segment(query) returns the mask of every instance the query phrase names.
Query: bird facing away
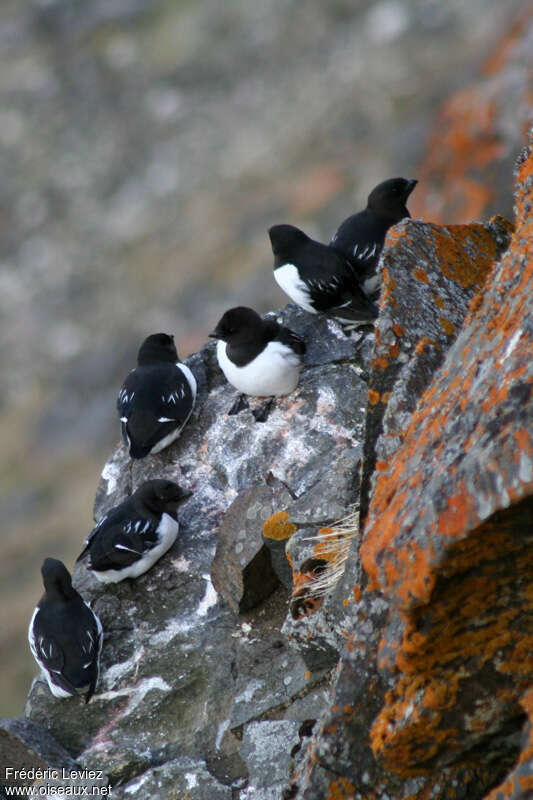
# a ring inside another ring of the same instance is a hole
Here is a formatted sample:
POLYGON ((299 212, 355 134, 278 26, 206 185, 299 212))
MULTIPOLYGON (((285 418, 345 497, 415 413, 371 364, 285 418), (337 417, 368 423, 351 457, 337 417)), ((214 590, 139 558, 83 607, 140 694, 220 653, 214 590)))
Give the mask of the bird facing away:
POLYGON ((89 557, 88 568, 100 582, 118 582, 126 578, 135 578, 147 571, 173 544, 178 533, 177 506, 193 494, 173 482, 162 479, 154 479, 144 483, 128 498, 105 514, 85 539, 85 548, 76 561, 89 557))
POLYGON ((366 209, 347 218, 339 227, 331 240, 330 245, 340 251, 350 262, 367 294, 372 295, 379 290, 380 279, 377 267, 387 231, 392 226, 410 215, 406 205, 407 199, 417 184, 417 180, 409 180, 402 178, 392 178, 377 185, 369 195, 366 209))
POLYGON ((87 690, 85 702, 88 703, 94 693, 98 678, 99 661, 103 640, 102 626, 98 618, 72 585, 71 575, 61 561, 46 557, 41 569, 45 591, 33 614, 29 625, 28 636, 31 652, 45 674, 50 690, 55 697, 64 698, 78 694, 80 690, 87 690))
POLYGON ((177 439, 186 423, 193 409, 196 397, 197 385, 191 370, 179 360, 173 337, 163 333, 159 333, 146 337, 138 352, 138 366, 129 373, 120 390, 117 401, 117 409, 121 424, 122 437, 132 459, 141 459, 150 454, 158 453, 177 439))
POLYGON ((281 288, 296 303, 310 313, 323 312, 342 321, 357 325, 372 323, 377 315, 377 309, 362 289, 351 265, 344 255, 337 250, 312 239, 295 226, 284 224, 273 226, 268 230, 274 256, 274 278, 281 288))
POLYGON ((253 309, 246 307, 235 307, 225 312, 215 328, 208 336, 217 339, 217 358, 220 367, 229 382, 242 394, 263 397, 281 396, 291 393, 298 384, 305 344, 303 340, 292 331, 272 319, 263 320, 253 309))

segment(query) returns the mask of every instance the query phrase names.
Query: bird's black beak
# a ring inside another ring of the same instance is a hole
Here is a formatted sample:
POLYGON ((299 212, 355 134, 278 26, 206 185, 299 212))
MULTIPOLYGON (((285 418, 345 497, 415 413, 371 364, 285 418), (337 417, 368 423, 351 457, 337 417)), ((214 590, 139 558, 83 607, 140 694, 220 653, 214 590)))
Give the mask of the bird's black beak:
POLYGON ((407 181, 407 196, 409 196, 416 186, 419 180, 415 179, 411 179, 407 181))
POLYGON ((214 330, 208 334, 208 338, 218 339, 219 337, 218 333, 217 333, 216 329, 214 330))

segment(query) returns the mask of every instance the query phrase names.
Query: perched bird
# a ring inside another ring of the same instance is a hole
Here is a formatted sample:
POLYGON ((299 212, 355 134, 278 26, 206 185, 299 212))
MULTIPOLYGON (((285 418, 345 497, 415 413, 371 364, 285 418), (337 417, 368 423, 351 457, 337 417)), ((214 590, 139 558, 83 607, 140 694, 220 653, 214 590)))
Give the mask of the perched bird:
POLYGON ((138 366, 129 373, 118 394, 117 406, 124 444, 129 447, 130 456, 135 460, 159 452, 178 438, 194 407, 197 385, 191 370, 179 360, 173 337, 163 333, 158 333, 147 337, 138 351, 138 366))
MULTIPOLYGON (((305 351, 305 343, 297 334, 272 319, 263 319, 253 309, 245 307, 235 307, 225 312, 215 328, 208 336, 217 339, 217 357, 219 365, 227 379, 241 394, 262 397, 282 396, 291 393, 297 386, 302 365, 302 357, 305 351)), ((237 413, 242 407, 246 407, 241 398, 229 413, 237 413)), ((264 421, 262 417, 255 415, 257 421, 264 421)))
POLYGON ((164 479, 154 479, 144 483, 127 499, 104 515, 85 540, 85 547, 77 561, 89 556, 88 568, 100 582, 118 582, 128 577, 135 578, 147 571, 173 544, 178 533, 177 506, 193 494, 175 483, 164 479))
POLYGON ((367 294, 372 295, 379 290, 380 279, 377 269, 387 230, 402 219, 410 216, 406 203, 409 196, 417 184, 417 180, 409 180, 402 178, 392 178, 377 185, 369 195, 366 209, 347 218, 339 227, 331 240, 330 245, 340 251, 350 262, 359 280, 367 294))
POLYGON ((50 690, 55 697, 62 698, 78 694, 78 690, 87 690, 85 702, 88 703, 94 693, 98 678, 99 659, 103 641, 102 626, 99 619, 72 585, 71 575, 61 561, 46 557, 41 569, 45 591, 32 616, 28 631, 28 639, 33 656, 45 674, 50 690))
POLYGON ((371 324, 377 315, 377 309, 362 289, 349 261, 338 250, 313 240, 295 226, 283 224, 273 226, 268 230, 274 256, 274 278, 279 285, 293 301, 310 313, 322 312, 348 323, 355 324, 371 324))

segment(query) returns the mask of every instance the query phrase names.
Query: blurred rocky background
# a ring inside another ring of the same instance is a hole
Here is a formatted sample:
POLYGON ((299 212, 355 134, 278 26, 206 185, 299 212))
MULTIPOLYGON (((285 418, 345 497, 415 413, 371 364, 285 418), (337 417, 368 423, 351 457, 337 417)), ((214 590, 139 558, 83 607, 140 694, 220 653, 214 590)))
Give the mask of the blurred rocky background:
POLYGON ((342 218, 363 205, 370 188, 384 178, 397 174, 422 179, 412 202, 413 213, 434 221, 458 222, 512 211, 512 163, 522 145, 531 107, 532 2, 397 0, 378 2, 267 0, 203 0, 4 0, 0 7, 0 351, 1 355, 0 428, 2 439, 0 601, 1 715, 19 715, 35 669, 28 651, 25 628, 41 592, 39 566, 45 554, 60 557, 70 566, 92 521, 92 505, 101 467, 119 439, 114 407, 117 390, 144 336, 159 330, 175 333, 180 356, 198 349, 224 309, 239 302, 264 311, 286 303, 271 276, 271 255, 266 230, 274 222, 289 221, 327 241, 342 218))

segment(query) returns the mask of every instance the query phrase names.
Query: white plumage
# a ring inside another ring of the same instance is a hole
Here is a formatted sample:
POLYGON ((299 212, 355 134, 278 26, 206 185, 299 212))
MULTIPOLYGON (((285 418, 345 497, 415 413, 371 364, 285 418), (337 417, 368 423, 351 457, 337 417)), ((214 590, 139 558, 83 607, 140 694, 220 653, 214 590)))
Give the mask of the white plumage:
POLYGON ((228 357, 226 353, 227 343, 220 339, 217 343, 217 356, 219 365, 227 379, 239 392, 253 396, 282 396, 290 393, 297 387, 302 364, 300 357, 288 346, 278 341, 271 341, 265 347, 250 363, 242 367, 235 365, 228 357))

